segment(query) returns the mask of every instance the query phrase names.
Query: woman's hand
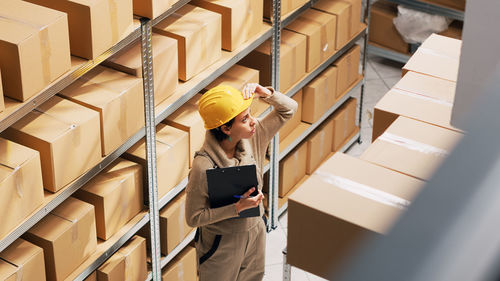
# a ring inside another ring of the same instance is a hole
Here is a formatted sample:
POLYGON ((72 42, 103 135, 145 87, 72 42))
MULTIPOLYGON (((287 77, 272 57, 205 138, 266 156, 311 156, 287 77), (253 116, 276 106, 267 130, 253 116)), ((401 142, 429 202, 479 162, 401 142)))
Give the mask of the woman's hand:
POLYGON ((250 83, 246 85, 245 86, 242 92, 244 99, 248 99, 252 97, 253 94, 255 94, 255 98, 264 98, 268 97, 272 95, 272 92, 268 89, 262 86, 257 83, 250 83))
POLYGON ((260 190, 259 193, 255 196, 249 196, 255 191, 255 187, 252 187, 246 192, 241 196, 244 198, 239 199, 239 201, 235 203, 236 209, 238 213, 238 215, 241 211, 259 206, 260 202, 264 199, 264 195, 260 190))

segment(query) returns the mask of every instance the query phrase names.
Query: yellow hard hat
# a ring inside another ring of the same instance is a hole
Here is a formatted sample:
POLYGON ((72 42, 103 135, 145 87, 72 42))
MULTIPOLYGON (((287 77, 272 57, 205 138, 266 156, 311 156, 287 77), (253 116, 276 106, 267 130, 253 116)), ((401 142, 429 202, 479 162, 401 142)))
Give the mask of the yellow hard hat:
POLYGON ((205 129, 209 130, 220 126, 226 123, 242 112, 250 106, 252 102, 252 98, 244 100, 242 92, 233 87, 226 85, 219 85, 208 90, 201 98, 198 106, 200 114, 204 122, 205 129))

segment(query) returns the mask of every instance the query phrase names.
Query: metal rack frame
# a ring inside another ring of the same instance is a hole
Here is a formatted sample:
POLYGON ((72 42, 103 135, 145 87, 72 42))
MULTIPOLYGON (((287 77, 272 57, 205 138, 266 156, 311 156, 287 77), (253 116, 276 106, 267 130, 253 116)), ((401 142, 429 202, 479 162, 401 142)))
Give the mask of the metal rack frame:
MULTIPOLYGON (((393 3, 403 5, 409 8, 424 12, 443 16, 457 20, 464 21, 464 11, 457 10, 452 8, 449 8, 430 3, 418 1, 419 0, 386 0, 393 3)), ((376 46, 372 44, 368 44, 368 52, 371 54, 392 60, 403 63, 405 63, 410 59, 410 55, 397 52, 380 46, 376 46)))
MULTIPOLYGON (((141 53, 143 60, 143 76, 145 111, 145 125, 141 129, 122 145, 110 154, 105 157, 95 166, 57 193, 46 196, 46 202, 28 218, 0 241, 0 251, 2 251, 50 212, 142 138, 146 138, 147 169, 148 187, 149 191, 148 210, 142 212, 129 222, 116 237, 111 238, 112 244, 100 254, 93 255, 91 260, 86 260, 80 273, 78 268, 72 275, 73 280, 83 280, 101 265, 140 229, 150 222, 151 246, 151 261, 152 269, 147 280, 161 280, 161 269, 167 265, 181 250, 193 240, 194 232, 190 233, 181 244, 165 257, 161 257, 159 249, 159 210, 165 206, 176 196, 185 189, 187 182, 187 177, 163 197, 158 199, 156 177, 156 156, 155 145, 156 125, 167 117, 219 76, 266 40, 272 38, 271 66, 272 86, 279 91, 279 60, 281 32, 282 28, 292 21, 319 0, 311 0, 281 21, 281 0, 273 0, 273 14, 272 27, 264 28, 260 34, 219 63, 216 68, 191 87, 177 99, 165 108, 155 114, 153 87, 151 37, 152 27, 191 1, 189 0, 180 0, 164 13, 155 19, 142 18, 140 26, 136 28, 122 40, 94 60, 78 62, 78 58, 72 58, 77 62, 72 69, 29 100, 14 107, 0 115, 0 132, 6 129, 34 109, 104 61, 117 53, 125 47, 140 39, 141 43, 141 53)), ((274 196, 270 196, 270 203, 274 212, 271 217, 269 230, 276 228, 279 214, 277 189, 280 155, 278 154, 279 136, 275 135, 271 143, 273 150, 270 165, 273 176, 271 187, 274 196)), ((301 81, 296 87, 298 91, 300 85, 305 85, 348 49, 347 46, 301 81)), ((351 46, 362 34, 350 41, 351 46)), ((269 108, 264 114, 270 112, 269 108)))

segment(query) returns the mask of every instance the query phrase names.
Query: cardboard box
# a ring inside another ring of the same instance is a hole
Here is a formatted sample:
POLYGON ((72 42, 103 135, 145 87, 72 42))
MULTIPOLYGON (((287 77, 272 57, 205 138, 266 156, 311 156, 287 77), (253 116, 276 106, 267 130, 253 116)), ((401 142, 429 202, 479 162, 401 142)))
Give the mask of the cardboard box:
POLYGON ((311 126, 310 124, 300 121, 292 130, 287 136, 283 137, 280 136, 279 151, 281 154, 283 150, 288 147, 311 126))
POLYGON ((175 199, 168 203, 166 207, 160 210, 160 226, 161 254, 166 255, 172 251, 193 229, 193 228, 187 225, 186 221, 185 212, 186 196, 184 192, 175 197, 175 199))
POLYGON ((64 97, 76 103, 98 112, 100 117, 100 127, 102 156, 108 155, 124 143, 144 126, 144 101, 143 84, 141 79, 101 66, 97 66, 72 84, 61 91, 60 94, 64 97))
POLYGON ((0 112, 1 112, 5 109, 4 98, 2 82, 1 75, 1 70, 0 72, 0 112))
POLYGON ((42 248, 39 247, 23 239, 19 238, 11 244, 3 251, 0 254, 0 280, 11 280, 10 278, 6 278, 2 263, 6 262, 10 265, 9 270, 13 270, 13 274, 11 276, 13 281, 45 281, 45 275, 44 254, 42 248))
POLYGON ((22 1, 0 1, 0 15, 3 19, 0 25, 0 65, 4 95, 20 101, 25 101, 36 94, 56 79, 69 70, 71 66, 69 46, 68 25, 68 19, 66 14, 22 1))
POLYGON ((384 192, 399 197, 399 201, 403 202, 412 200, 423 186, 424 182, 418 180, 338 152, 317 169, 320 174, 312 174, 288 199, 288 218, 287 263, 324 278, 330 278, 330 274, 338 271, 357 249, 367 236, 375 234, 386 234, 403 213, 400 205, 381 202, 350 191, 352 186, 358 184, 370 189, 374 189, 377 193, 384 192), (343 183, 350 181, 352 185, 343 183))
POLYGON ((93 272, 85 279, 83 280, 86 281, 97 281, 97 274, 95 270, 94 272, 93 272))
POLYGON ((40 159, 40 155, 37 151, 2 138, 0 138, 0 178, 0 188, 2 196, 0 198, 0 213, 4 214, 0 226, 0 237, 4 237, 44 202, 44 197, 40 159))
POLYGON ((229 51, 235 50, 259 31, 262 24, 263 6, 263 1, 245 0, 192 0, 191 4, 220 14, 222 18, 222 48, 229 51))
POLYGON ((326 79, 325 88, 324 92, 325 90, 327 97, 326 106, 327 110, 334 106, 337 100, 341 97, 341 93, 337 93, 338 68, 334 66, 330 66, 319 75, 325 78, 326 79))
POLYGON ((359 77, 360 46, 356 45, 334 62, 334 66, 336 66, 338 70, 337 79, 337 84, 336 95, 337 99, 344 95, 346 91, 359 77))
POLYGON ((62 98, 58 96, 54 96, 1 133, 2 137, 39 151, 41 160, 43 181, 44 188, 52 192, 56 192, 95 165, 101 160, 101 152, 99 114, 95 111, 62 98))
POLYGON ((138 214, 142 209, 144 205, 143 196, 143 173, 142 168, 139 164, 119 158, 96 176, 81 188, 75 192, 74 196, 81 200, 94 205, 96 217, 97 237, 106 240, 111 237, 124 226, 127 222, 138 214))
MULTIPOLYGON (((151 38, 152 50, 154 89, 154 96, 155 106, 172 95, 177 87, 178 83, 178 58, 177 41, 169 37, 153 33, 151 38)), ((142 78, 142 66, 141 43, 142 42, 138 41, 133 44, 125 48, 107 60, 102 63, 104 65, 129 74, 142 78)))
POLYGON ((352 135, 356 127, 356 111, 357 99, 351 98, 343 104, 340 108, 336 110, 333 116, 334 124, 333 142, 332 151, 338 151, 346 141, 348 137, 352 135))
POLYGON ((68 18, 69 34, 71 54, 77 56, 88 59, 94 59, 106 51, 130 33, 133 28, 132 2, 129 0, 112 0, 78 1, 56 0, 25 0, 29 2, 66 13, 68 18))
POLYGON ((156 18, 168 10, 173 4, 177 2, 177 0, 133 0, 133 14, 151 19, 155 19, 156 18))
POLYGON ((335 52, 336 24, 336 18, 332 15, 313 9, 309 9, 286 27, 287 29, 307 36, 307 48, 306 71, 310 72, 322 62, 328 59, 335 52))
POLYGON ((362 1, 360 0, 341 0, 350 4, 351 4, 350 25, 350 38, 353 38, 357 33, 361 31, 362 28, 364 28, 363 17, 364 19, 364 11, 362 11, 362 1))
POLYGON ((440 35, 456 39, 460 40, 462 39, 463 23, 463 22, 458 20, 454 20, 445 31, 439 33, 439 35, 440 35))
POLYGON ((162 274, 162 280, 177 281, 197 281, 197 270, 196 249, 190 246, 188 246, 183 250, 163 269, 162 274))
POLYGON ((360 158, 364 160, 422 180, 429 180, 434 173, 450 153, 458 142, 464 135, 457 132, 433 125, 401 116, 388 127, 386 131, 373 142, 363 153, 360 158))
POLYGON ((303 94, 302 117, 302 121, 312 124, 319 120, 324 113, 325 113, 327 109, 327 105, 326 101, 328 100, 327 92, 325 91, 327 87, 327 79, 323 76, 319 75, 303 88, 303 94))
MULTIPOLYGON (((321 11, 335 16, 336 20, 336 42, 335 49, 338 50, 342 48, 346 44, 347 44, 353 32, 350 30, 354 27, 351 26, 351 6, 352 6, 349 2, 334 0, 321 0, 314 4, 313 8, 321 11)), ((356 25, 356 31, 359 29, 356 25)))
MULTIPOLYGON (((301 7, 307 3, 309 1, 305 0, 285 0, 281 1, 281 15, 282 17, 301 7)), ((272 0, 264 0, 264 17, 267 18, 271 19, 272 17, 273 10, 272 9, 272 0)))
POLYGON ((279 132, 279 136, 280 140, 283 140, 289 136, 292 131, 300 125, 302 116, 302 106, 303 94, 303 90, 301 89, 291 98, 296 101, 298 105, 296 113, 294 114, 292 118, 287 121, 282 127, 279 132))
MULTIPOLYGON (((259 70, 259 80, 261 85, 271 85, 271 40, 267 40, 242 59, 240 60, 239 64, 251 68, 259 70)), ((280 47, 280 69, 293 69, 294 55, 293 48, 283 44, 280 47)), ((286 92, 294 83, 293 79, 294 72, 290 71, 280 71, 280 92, 286 92)))
POLYGON ((168 125, 182 130, 189 133, 189 138, 189 167, 191 167, 195 152, 199 150, 203 144, 206 131, 204 127, 203 121, 198 111, 198 106, 191 104, 187 103, 182 106, 179 109, 169 116, 162 122, 168 125))
MULTIPOLYGON (((176 128, 162 124, 157 125, 156 142, 156 165, 158 171, 165 171, 157 174, 158 197, 161 198, 166 194, 186 177, 188 173, 189 155, 189 144, 188 133, 176 128)), ((142 139, 128 150, 122 157, 140 164, 146 169, 147 168, 145 140, 142 139)), ((144 173, 143 186, 148 186, 146 173, 144 173)))
POLYGON ((427 38, 403 67, 403 75, 410 71, 416 72, 443 79, 455 82, 457 81, 460 58, 461 46, 461 41, 456 39, 434 34, 427 38))
POLYGON ((152 28, 154 32, 171 37, 178 41, 178 60, 179 80, 187 81, 210 65, 217 61, 221 56, 221 15, 199 7, 197 7, 187 4, 152 28))
POLYGON ((375 105, 372 140, 374 140, 385 131, 390 124, 395 121, 398 116, 404 116, 457 131, 461 131, 450 124, 451 115, 456 86, 457 83, 417 73, 409 72, 375 105))
MULTIPOLYGON (((283 69, 289 76, 290 83, 294 84, 300 80, 305 76, 306 70, 306 63, 307 37, 302 34, 286 30, 283 30, 281 36, 281 46, 285 45, 291 48, 292 52, 292 69, 283 69)), ((282 88, 287 90, 292 86, 284 85, 288 88, 282 88)))
POLYGON ((306 174, 307 147, 307 143, 303 143, 293 150, 284 158, 279 163, 279 189, 278 193, 279 197, 284 197, 293 186, 303 178, 306 174))
POLYGON ((326 158, 332 150, 333 140, 334 118, 329 118, 308 137, 306 141, 307 145, 306 175, 311 175, 326 158))
POLYGON ((100 280, 114 281, 133 280, 146 280, 147 278, 148 272, 146 260, 146 240, 139 236, 134 236, 114 254, 102 265, 101 265, 97 271, 97 278, 100 280))
POLYGON ((370 15, 369 41, 403 54, 409 54, 409 44, 405 41, 395 27, 393 21, 397 16, 397 7, 395 4, 381 0, 376 2, 371 6, 370 15))
POLYGON ((97 243, 94 208, 92 205, 69 196, 69 198, 47 215, 23 235, 23 238, 35 244, 43 249, 45 260, 45 268, 47 275, 47 280, 53 280, 58 281, 63 280, 70 274, 86 259, 95 251, 97 243))

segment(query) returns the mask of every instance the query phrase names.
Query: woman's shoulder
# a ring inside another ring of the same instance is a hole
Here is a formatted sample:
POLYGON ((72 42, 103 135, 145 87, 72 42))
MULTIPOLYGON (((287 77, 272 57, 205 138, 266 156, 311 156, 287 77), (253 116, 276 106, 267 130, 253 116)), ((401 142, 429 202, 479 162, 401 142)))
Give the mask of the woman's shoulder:
POLYGON ((214 168, 213 167, 213 162, 210 158, 210 157, 207 153, 199 151, 195 154, 192 165, 192 171, 197 172, 204 172, 208 169, 214 168))

